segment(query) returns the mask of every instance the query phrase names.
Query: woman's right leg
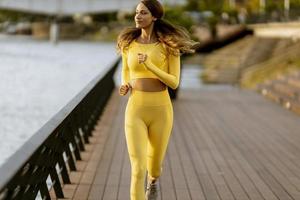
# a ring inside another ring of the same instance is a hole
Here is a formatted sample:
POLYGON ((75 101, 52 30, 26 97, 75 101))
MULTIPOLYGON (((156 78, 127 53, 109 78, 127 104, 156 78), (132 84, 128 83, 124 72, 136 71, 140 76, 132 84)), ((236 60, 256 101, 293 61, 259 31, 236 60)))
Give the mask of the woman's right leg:
POLYGON ((145 198, 144 182, 146 173, 147 152, 148 132, 147 128, 144 122, 141 118, 139 114, 139 108, 136 106, 131 106, 129 101, 129 105, 127 105, 125 116, 125 133, 127 145, 131 166, 131 181, 130 192, 131 200, 144 200, 145 198))

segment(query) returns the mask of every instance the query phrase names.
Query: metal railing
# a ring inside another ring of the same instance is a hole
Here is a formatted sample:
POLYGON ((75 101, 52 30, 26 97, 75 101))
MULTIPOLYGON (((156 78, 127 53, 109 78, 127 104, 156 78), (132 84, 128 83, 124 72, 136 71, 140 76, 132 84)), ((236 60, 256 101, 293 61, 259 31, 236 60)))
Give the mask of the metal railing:
POLYGON ((89 143, 89 138, 92 134, 92 131, 104 108, 115 86, 113 76, 120 60, 119 58, 113 65, 113 66, 100 74, 93 80, 75 97, 51 119, 38 131, 15 153, 0 167, 0 199, 22 199, 27 200, 36 199, 38 192, 43 199, 50 199, 49 189, 46 180, 50 176, 54 191, 57 198, 64 198, 62 187, 62 183, 65 184, 70 183, 69 173, 76 170, 76 160, 81 160, 80 152, 85 150, 84 144, 89 143))

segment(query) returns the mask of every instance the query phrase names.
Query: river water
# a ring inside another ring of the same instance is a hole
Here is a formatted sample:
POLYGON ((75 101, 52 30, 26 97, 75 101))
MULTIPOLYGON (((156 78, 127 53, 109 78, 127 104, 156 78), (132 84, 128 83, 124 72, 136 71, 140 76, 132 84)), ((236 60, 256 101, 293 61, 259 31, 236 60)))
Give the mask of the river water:
POLYGON ((52 44, 47 41, 39 41, 24 37, 10 37, 1 35, 0 38, 0 135, 0 166, 10 156, 27 140, 44 124, 62 108, 96 76, 113 63, 117 57, 114 43, 107 43, 76 41, 65 41, 61 42, 56 45, 52 44))

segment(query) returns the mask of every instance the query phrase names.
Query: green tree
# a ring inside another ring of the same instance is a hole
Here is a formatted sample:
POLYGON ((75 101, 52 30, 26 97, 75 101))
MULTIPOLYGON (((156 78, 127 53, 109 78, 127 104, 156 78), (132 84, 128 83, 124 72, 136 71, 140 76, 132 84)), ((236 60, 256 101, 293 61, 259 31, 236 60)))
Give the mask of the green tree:
POLYGON ((220 15, 222 12, 224 6, 224 2, 226 1, 223 0, 203 0, 199 2, 200 9, 203 10, 208 10, 212 11, 215 15, 220 15))
POLYGON ((274 0, 270 1, 266 1, 266 12, 269 13, 273 11, 279 11, 283 10, 284 6, 284 1, 282 0, 274 0))
POLYGON ((0 9, 0 22, 9 21, 13 22, 26 21, 38 21, 45 20, 49 19, 49 16, 40 14, 35 14, 26 12, 18 11, 8 10, 4 9, 0 9))
POLYGON ((216 27, 218 23, 219 19, 219 17, 221 14, 223 10, 225 1, 223 0, 201 0, 199 4, 201 10, 208 10, 214 13, 214 15, 208 18, 207 23, 208 23, 212 38, 216 38, 217 34, 217 30, 216 27))
POLYGON ((247 10, 249 11, 247 12, 254 13, 258 13, 260 8, 260 0, 249 0, 248 2, 247 0, 246 6, 247 10))
POLYGON ((290 5, 291 9, 299 9, 300 7, 300 0, 290 0, 290 5))
POLYGON ((178 25, 183 26, 188 30, 190 30, 191 26, 193 25, 193 21, 190 16, 189 16, 185 13, 185 9, 181 6, 170 6, 166 5, 164 6, 165 10, 165 19, 173 23, 178 25))
POLYGON ((200 5, 199 0, 187 0, 187 2, 185 8, 187 11, 199 11, 200 7, 200 5))

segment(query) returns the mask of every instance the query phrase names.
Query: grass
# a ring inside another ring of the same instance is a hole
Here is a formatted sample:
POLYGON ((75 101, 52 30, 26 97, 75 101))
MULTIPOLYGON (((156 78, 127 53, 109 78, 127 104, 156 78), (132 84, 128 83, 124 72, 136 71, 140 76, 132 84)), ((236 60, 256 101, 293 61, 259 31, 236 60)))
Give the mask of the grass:
POLYGON ((241 83, 241 87, 250 89, 254 89, 257 85, 262 83, 268 80, 276 79, 277 77, 285 75, 291 73, 291 72, 296 70, 300 70, 300 59, 297 59, 293 60, 287 60, 287 61, 283 63, 279 63, 275 65, 269 65, 263 66, 260 68, 254 71, 245 74, 245 75, 242 79, 241 83))

